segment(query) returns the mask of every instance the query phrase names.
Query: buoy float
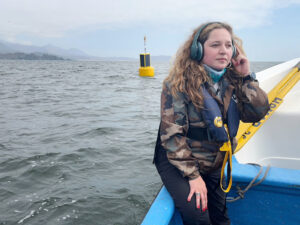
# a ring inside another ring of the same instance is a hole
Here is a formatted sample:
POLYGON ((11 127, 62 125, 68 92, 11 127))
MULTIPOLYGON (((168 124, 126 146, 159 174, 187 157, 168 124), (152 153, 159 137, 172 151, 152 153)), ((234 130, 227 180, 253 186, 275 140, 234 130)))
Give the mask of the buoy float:
POLYGON ((145 53, 140 54, 140 62, 139 75, 143 77, 154 77, 154 69, 155 68, 151 67, 150 60, 150 53, 146 53, 146 36, 144 36, 144 49, 145 53))

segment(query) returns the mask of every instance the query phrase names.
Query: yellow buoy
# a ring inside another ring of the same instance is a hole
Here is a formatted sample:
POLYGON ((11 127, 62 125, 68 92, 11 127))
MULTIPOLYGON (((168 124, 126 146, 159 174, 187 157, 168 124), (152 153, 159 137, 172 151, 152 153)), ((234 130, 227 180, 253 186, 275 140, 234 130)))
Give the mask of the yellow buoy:
POLYGON ((146 54, 140 54, 140 63, 139 74, 140 76, 144 76, 153 77, 154 75, 154 68, 150 66, 150 54, 148 53, 144 53, 146 54))
POLYGON ((144 38, 144 45, 145 53, 141 54, 140 55, 140 62, 139 75, 143 77, 154 77, 154 69, 155 68, 151 67, 150 60, 150 54, 148 53, 146 53, 146 35, 144 38))

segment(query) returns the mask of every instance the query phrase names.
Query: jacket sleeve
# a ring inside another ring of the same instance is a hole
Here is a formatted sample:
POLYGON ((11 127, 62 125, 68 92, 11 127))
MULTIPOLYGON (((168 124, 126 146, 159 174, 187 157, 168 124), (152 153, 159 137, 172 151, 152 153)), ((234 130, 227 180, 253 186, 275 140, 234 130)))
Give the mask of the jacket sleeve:
POLYGON ((257 122, 259 121, 266 115, 270 108, 267 95, 259 86, 259 85, 258 81, 254 78, 252 76, 248 75, 247 77, 243 78, 243 82, 241 87, 236 93, 238 101, 238 105, 240 113, 241 119, 243 122, 250 123, 257 122))
POLYGON ((163 147, 167 152, 167 157, 170 163, 179 169, 184 177, 186 176, 190 179, 194 179, 201 175, 198 170, 198 164, 196 158, 192 154, 191 150, 188 144, 188 139, 186 136, 188 131, 188 127, 187 108, 184 95, 180 92, 177 97, 172 96, 168 84, 164 82, 161 98, 161 124, 160 133, 161 143, 163 147))

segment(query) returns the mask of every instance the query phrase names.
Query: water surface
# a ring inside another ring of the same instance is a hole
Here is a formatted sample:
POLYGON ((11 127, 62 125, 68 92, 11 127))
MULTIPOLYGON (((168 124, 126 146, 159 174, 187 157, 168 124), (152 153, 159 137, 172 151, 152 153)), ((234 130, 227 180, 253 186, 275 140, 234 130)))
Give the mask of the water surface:
MULTIPOLYGON (((162 81, 168 75, 169 62, 157 62, 153 64, 156 73, 154 78, 143 78, 138 76, 139 62, 90 62, 68 61, 0 61, 0 154, 0 225, 25 224, 35 225, 70 224, 74 225, 97 224, 140 224, 154 197, 161 186, 161 182, 151 162, 160 118, 160 94, 162 81)), ((253 63, 253 70, 258 71, 277 63, 253 63)))

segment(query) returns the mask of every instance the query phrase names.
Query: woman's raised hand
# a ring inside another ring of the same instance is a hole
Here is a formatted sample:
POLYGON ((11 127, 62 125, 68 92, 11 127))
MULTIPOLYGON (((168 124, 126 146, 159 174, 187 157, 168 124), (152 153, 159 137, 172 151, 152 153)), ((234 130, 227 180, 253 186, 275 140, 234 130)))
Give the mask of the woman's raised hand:
POLYGON ((187 201, 190 202, 193 195, 195 194, 196 198, 196 206, 199 210, 200 208, 200 201, 201 203, 203 213, 207 208, 207 189, 205 183, 201 177, 200 176, 197 178, 189 181, 190 188, 190 192, 188 196, 187 201))
POLYGON ((249 61, 246 56, 239 51, 238 47, 236 47, 237 49, 237 56, 234 58, 232 58, 232 63, 234 67, 241 75, 246 76, 249 74, 250 74, 250 65, 249 61))

